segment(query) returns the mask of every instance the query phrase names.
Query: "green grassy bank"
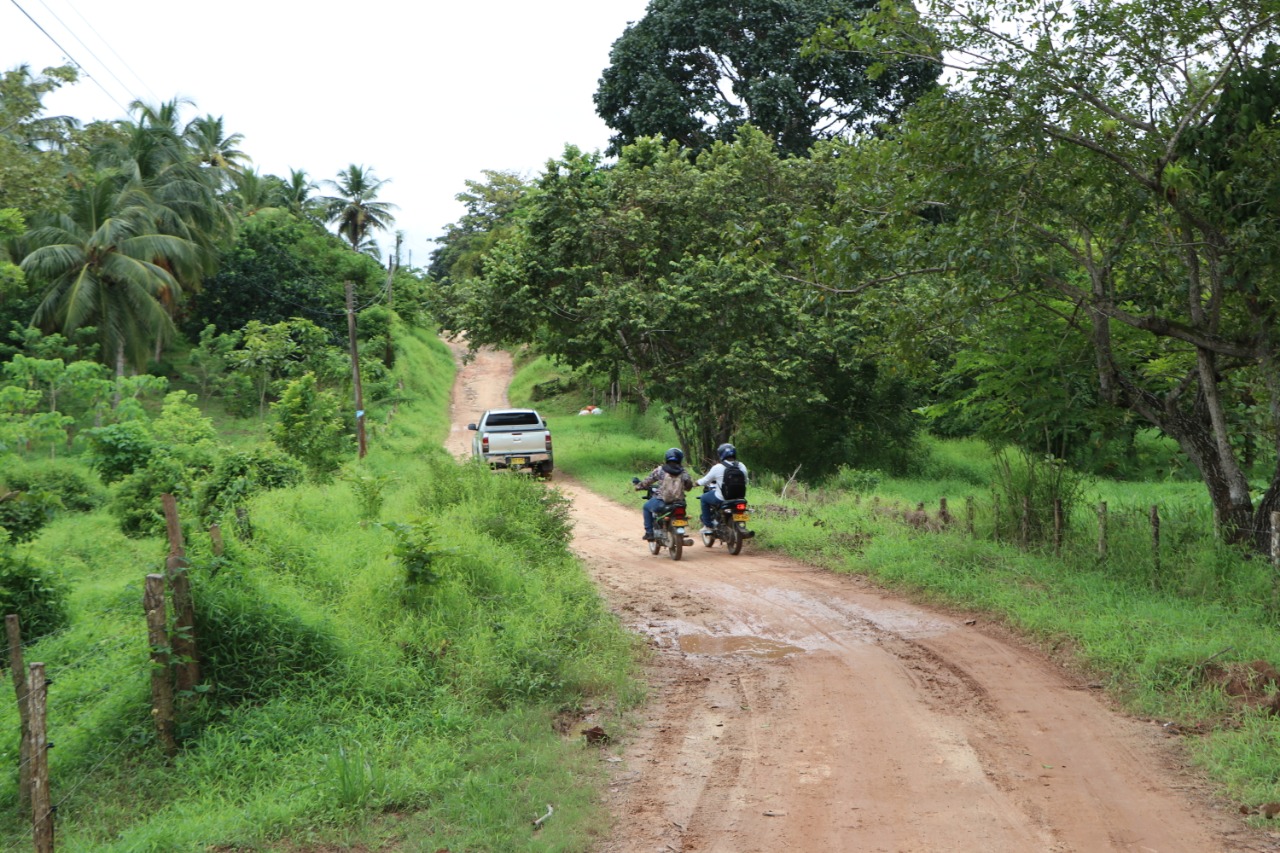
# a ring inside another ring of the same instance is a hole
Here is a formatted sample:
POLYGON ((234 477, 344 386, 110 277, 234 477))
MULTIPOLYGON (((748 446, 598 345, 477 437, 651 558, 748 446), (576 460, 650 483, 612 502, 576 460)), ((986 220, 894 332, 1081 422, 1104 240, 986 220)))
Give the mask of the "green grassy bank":
MULTIPOLYGON (((49 763, 59 851, 101 852, 392 849, 399 851, 582 851, 607 827, 599 806, 600 754, 577 733, 584 719, 608 720, 638 700, 633 641, 608 612, 567 546, 570 533, 566 505, 539 484, 456 462, 443 451, 453 364, 447 349, 431 335, 401 329, 396 371, 404 387, 399 401, 370 409, 370 454, 329 483, 262 492, 247 502, 247 526, 225 519, 226 552, 215 558, 208 533, 189 523, 185 529, 197 610, 196 636, 202 660, 201 692, 179 699, 177 756, 165 759, 150 715, 150 653, 141 603, 144 575, 162 570, 166 544, 157 538, 128 539, 104 510, 61 515, 26 549, 52 566, 69 593, 70 627, 51 636, 24 640, 25 660, 45 662, 49 678, 49 763), (550 803, 555 815, 533 830, 550 803)), ((30 818, 18 815, 16 702, 0 706, 0 765, 11 769, 0 777, 0 850, 29 849, 30 818)), ((243 447, 251 422, 237 421, 235 444, 243 447)))

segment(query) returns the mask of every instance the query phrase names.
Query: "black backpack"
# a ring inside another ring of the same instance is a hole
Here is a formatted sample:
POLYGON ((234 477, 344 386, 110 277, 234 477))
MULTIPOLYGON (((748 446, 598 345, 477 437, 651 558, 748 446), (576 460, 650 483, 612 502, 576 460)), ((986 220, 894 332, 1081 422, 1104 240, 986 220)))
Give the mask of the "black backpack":
POLYGON ((726 461, 724 465, 724 472, 721 478, 720 489, 723 498, 727 500, 745 499, 747 482, 745 473, 738 463, 734 461, 726 461))

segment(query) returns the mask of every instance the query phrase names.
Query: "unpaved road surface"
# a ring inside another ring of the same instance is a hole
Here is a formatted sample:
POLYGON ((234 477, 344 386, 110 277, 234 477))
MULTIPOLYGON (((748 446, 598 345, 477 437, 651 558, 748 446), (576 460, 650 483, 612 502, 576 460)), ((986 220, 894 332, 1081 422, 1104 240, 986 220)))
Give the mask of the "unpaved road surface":
MULTIPOLYGON (((765 552, 753 541, 735 558, 721 548, 687 547, 680 562, 650 555, 641 539, 640 500, 620 503, 597 496, 557 472, 553 484, 573 499, 575 546, 611 607, 629 627, 647 637, 654 652, 648 671, 652 699, 641 712, 641 725, 615 762, 609 798, 616 825, 596 853, 834 853, 1105 853, 1182 853, 1280 850, 1277 835, 1249 828, 1228 804, 1212 801, 1205 786, 1179 758, 1178 745, 1157 722, 1129 720, 1108 707, 1104 698, 1048 659, 981 620, 907 604, 855 577, 836 575, 765 552)), ((461 368, 454 396, 452 452, 467 453, 471 435, 464 426, 486 408, 504 405, 512 366, 504 353, 483 352, 461 368)))

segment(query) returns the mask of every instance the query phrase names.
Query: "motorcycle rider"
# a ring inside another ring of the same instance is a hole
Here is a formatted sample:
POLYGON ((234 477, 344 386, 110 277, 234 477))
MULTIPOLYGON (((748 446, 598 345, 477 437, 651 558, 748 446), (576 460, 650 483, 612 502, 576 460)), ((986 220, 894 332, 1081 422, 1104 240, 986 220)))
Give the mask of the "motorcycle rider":
MULTIPOLYGON (((717 449, 717 456, 720 461, 709 470, 705 476, 698 480, 696 484, 713 489, 700 495, 702 534, 711 534, 717 512, 728 497, 724 492, 725 473, 732 467, 741 471, 740 487, 743 493, 739 495, 731 495, 735 499, 745 497, 745 486, 748 479, 746 466, 737 460, 736 448, 731 443, 723 443, 717 449)), ((730 479, 737 479, 736 472, 730 479)))
POLYGON ((669 499, 676 494, 682 495, 694 488, 693 480, 683 466, 684 454, 680 448, 672 447, 666 451, 663 464, 657 467, 643 480, 636 480, 636 490, 647 490, 656 485, 652 496, 643 506, 644 533, 643 539, 649 541, 653 540, 654 513, 661 509, 664 504, 670 502, 661 496, 665 493, 669 499), (668 482, 664 489, 663 480, 676 480, 676 484, 668 482))

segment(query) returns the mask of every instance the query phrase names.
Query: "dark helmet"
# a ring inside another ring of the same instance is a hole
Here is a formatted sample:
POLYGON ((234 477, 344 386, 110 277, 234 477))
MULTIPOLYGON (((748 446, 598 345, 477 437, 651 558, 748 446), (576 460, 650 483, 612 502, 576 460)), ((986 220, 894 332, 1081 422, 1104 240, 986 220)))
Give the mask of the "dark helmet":
POLYGON ((717 449, 717 456, 722 461, 736 459, 736 449, 731 443, 722 443, 717 449))
POLYGON ((665 457, 665 461, 670 463, 677 464, 682 463, 684 456, 683 451, 679 448, 674 447, 667 450, 665 457))

